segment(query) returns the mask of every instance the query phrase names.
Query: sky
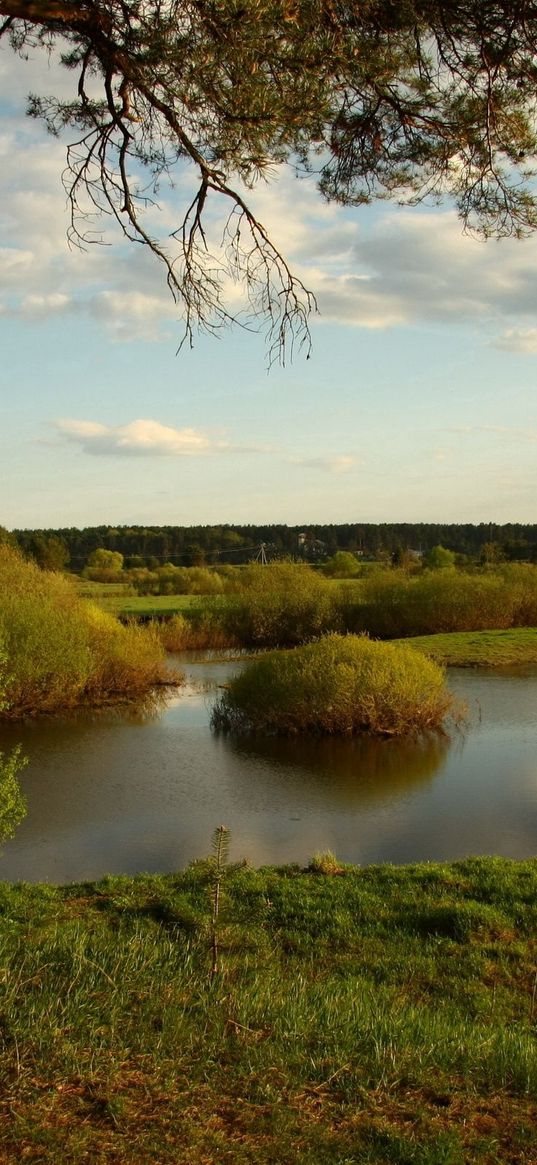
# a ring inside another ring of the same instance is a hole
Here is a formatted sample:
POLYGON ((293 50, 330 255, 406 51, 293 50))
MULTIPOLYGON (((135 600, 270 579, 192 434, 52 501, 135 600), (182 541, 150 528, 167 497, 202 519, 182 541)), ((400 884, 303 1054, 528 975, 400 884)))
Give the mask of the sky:
MULTIPOLYGON (((215 337, 201 336, 177 353, 183 331, 159 264, 140 246, 126 244, 108 230, 105 244, 82 251, 68 247, 66 198, 61 180, 67 140, 56 140, 24 113, 27 93, 69 92, 73 81, 38 53, 21 62, 6 48, 0 50, 0 343, 1 350, 0 523, 10 529, 100 525, 386 522, 537 522, 537 238, 485 242, 466 236, 451 206, 341 208, 323 203, 312 181, 279 170, 249 196, 253 207, 298 276, 316 294, 320 312, 312 322, 313 352, 267 372, 265 338, 236 329, 215 337)), ((175 228, 192 185, 188 173, 178 172, 175 189, 164 189, 150 220, 166 237, 175 228)))

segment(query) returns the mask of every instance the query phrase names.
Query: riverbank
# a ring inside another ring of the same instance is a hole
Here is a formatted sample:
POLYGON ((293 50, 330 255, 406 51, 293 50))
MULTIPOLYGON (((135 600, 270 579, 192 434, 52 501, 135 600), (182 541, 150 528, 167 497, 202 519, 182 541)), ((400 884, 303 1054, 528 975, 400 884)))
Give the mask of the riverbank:
POLYGON ((492 1162, 528 1163, 532 1160, 537 1098, 535 933, 537 888, 537 862, 482 858, 448 864, 354 868, 317 860, 332 875, 298 869, 233 867, 223 874, 217 930, 219 971, 212 977, 211 894, 215 870, 205 861, 169 877, 109 878, 97 883, 65 887, 0 885, 0 929, 4 971, 0 983, 1 1042, 0 1159, 40 1162, 188 1165, 264 1163, 402 1165, 488 1165, 492 1162))
POLYGON ((521 665, 537 665, 537 628, 521 628, 502 630, 490 630, 471 632, 457 632, 431 635, 394 640, 390 642, 411 645, 439 663, 447 666, 468 667, 507 667, 521 665))

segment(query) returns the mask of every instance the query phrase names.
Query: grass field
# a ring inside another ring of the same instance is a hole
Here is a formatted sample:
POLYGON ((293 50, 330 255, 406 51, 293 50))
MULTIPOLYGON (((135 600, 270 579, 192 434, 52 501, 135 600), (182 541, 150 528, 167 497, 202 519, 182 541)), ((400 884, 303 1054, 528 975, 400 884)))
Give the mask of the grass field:
POLYGON ((127 878, 65 888, 0 885, 1 976, 0 981, 0 1161, 63 1165, 217 1165, 517 1165, 535 1165, 537 1102, 537 862, 474 859, 446 866, 341 868, 335 860, 316 859, 316 870, 232 868, 223 877, 219 925, 219 970, 211 977, 211 868, 203 862, 176 876, 127 878))
POLYGON ((391 641, 410 644, 431 657, 437 662, 447 665, 468 667, 477 666, 500 667, 521 664, 537 664, 537 628, 516 628, 507 630, 496 630, 472 632, 457 632, 424 636, 391 641))
POLYGON ((194 606, 199 607, 204 605, 205 596, 194 595, 152 596, 120 596, 106 594, 93 599, 101 607, 110 613, 126 616, 131 615, 139 617, 157 615, 171 615, 184 612, 194 606))

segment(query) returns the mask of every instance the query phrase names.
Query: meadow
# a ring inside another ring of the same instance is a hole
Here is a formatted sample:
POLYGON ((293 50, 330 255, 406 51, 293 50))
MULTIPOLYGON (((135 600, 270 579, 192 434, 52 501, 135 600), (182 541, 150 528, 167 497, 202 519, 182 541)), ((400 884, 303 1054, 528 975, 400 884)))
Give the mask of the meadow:
POLYGON ((395 644, 409 644, 444 666, 503 668, 501 667, 533 666, 537 665, 537 627, 469 632, 454 632, 415 637, 402 640, 391 640, 395 644))
POLYGON ((240 1165, 476 1165, 529 1165, 534 1160, 537 1087, 535 930, 537 890, 537 863, 481 858, 445 865, 354 868, 341 866, 332 855, 317 855, 309 870, 236 866, 222 870, 218 918, 214 921, 215 859, 168 877, 108 878, 99 883, 65 887, 0 885, 0 938, 2 945, 0 1072, 0 1159, 46 1163, 137 1165, 212 1165, 221 1160, 240 1165))

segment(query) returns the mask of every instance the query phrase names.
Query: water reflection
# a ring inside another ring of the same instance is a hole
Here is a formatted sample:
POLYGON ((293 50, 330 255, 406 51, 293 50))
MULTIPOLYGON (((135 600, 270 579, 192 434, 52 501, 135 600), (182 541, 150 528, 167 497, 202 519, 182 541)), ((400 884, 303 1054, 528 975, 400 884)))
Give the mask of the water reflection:
POLYGON ((294 792, 299 778, 303 797, 311 796, 312 778, 317 785, 322 781, 325 793, 333 805, 342 804, 355 809, 359 806, 382 805, 409 794, 430 782, 444 765, 452 742, 446 734, 432 734, 416 739, 302 738, 290 738, 252 736, 242 738, 226 736, 222 738, 231 759, 253 764, 254 770, 261 768, 264 780, 278 779, 289 782, 292 769, 294 792))

